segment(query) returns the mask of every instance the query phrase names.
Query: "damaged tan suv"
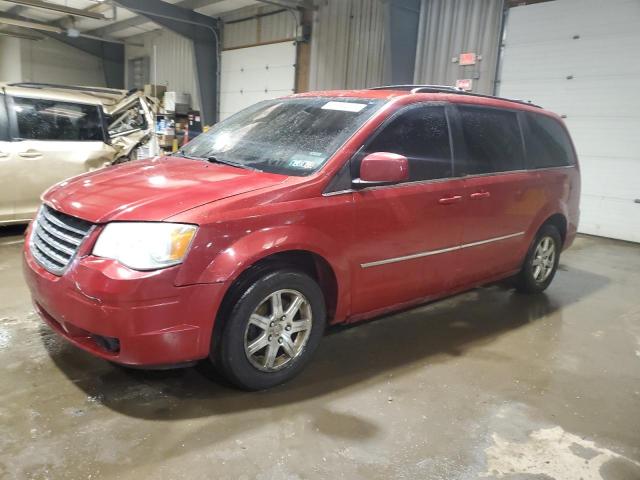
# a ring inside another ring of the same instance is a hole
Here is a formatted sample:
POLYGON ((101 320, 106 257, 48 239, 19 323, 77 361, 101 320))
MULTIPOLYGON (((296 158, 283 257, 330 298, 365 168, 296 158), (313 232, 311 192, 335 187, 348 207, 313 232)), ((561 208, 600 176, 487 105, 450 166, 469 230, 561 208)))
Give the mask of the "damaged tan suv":
POLYGON ((156 153, 149 146, 154 130, 157 100, 136 91, 30 83, 0 84, 0 224, 25 223, 33 218, 40 203, 40 195, 50 186, 64 179, 113 164, 156 153))

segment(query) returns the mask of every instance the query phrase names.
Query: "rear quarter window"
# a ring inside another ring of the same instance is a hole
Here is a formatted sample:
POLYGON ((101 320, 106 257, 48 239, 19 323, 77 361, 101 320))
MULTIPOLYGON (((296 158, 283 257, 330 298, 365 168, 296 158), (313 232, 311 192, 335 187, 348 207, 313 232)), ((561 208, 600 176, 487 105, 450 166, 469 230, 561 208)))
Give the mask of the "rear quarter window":
POLYGON ((543 115, 526 112, 527 124, 525 131, 525 141, 527 164, 528 168, 543 168, 569 166, 575 164, 574 152, 569 137, 565 128, 556 119, 543 115))

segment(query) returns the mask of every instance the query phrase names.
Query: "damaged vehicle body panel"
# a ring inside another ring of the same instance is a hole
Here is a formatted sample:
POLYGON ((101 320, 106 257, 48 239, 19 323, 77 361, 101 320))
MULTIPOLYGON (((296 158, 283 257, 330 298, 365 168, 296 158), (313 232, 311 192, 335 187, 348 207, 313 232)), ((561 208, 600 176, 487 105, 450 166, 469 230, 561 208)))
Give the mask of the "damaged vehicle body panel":
POLYGON ((118 150, 118 155, 113 164, 144 157, 137 154, 136 149, 147 144, 151 139, 154 132, 155 114, 159 108, 159 103, 157 99, 147 96, 142 91, 129 92, 114 105, 102 105, 109 120, 108 132, 113 146, 118 150))
POLYGON ((149 141, 153 134, 157 102, 140 92, 86 87, 73 87, 38 84, 0 84, 0 224, 27 223, 34 215, 40 202, 40 195, 53 184, 83 173, 137 158, 136 149, 149 141))

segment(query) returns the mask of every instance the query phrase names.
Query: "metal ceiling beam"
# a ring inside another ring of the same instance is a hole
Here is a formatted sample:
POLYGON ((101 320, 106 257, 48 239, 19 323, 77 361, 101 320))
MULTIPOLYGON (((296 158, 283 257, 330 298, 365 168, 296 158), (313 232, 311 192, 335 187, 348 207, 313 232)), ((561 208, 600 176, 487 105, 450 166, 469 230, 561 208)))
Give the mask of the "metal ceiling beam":
POLYGON ((305 8, 305 2, 301 1, 293 0, 257 0, 261 3, 277 6, 290 9, 300 9, 305 8))
MULTIPOLYGON (((139 15, 188 39, 193 42, 197 83, 200 96, 201 112, 205 123, 212 124, 218 121, 218 79, 219 57, 219 22, 215 19, 176 4, 170 4, 160 0, 115 0, 115 3, 139 15)), ((189 0, 191 8, 198 0, 189 0)))
POLYGON ((25 19, 20 19, 12 17, 4 16, 0 16, 0 23, 10 25, 38 30, 42 31, 46 31, 59 34, 64 31, 61 27, 38 22, 25 19))
POLYGON ((6 36, 11 37, 28 40, 35 41, 39 41, 43 39, 43 37, 41 36, 25 34, 13 32, 13 31, 6 30, 4 31, 0 31, 0 36, 6 36))
MULTIPOLYGON (((106 36, 110 36, 120 31, 130 28, 137 27, 149 22, 150 20, 141 16, 137 16, 125 20, 119 21, 109 25, 88 31, 86 33, 103 37, 106 36)), ((218 3, 225 0, 182 0, 173 5, 190 10, 194 10, 218 3)))
POLYGON ((5 0, 11 3, 17 4, 29 8, 33 8, 57 12, 62 14, 101 20, 105 20, 106 18, 103 14, 75 8, 64 6, 66 5, 51 3, 39 0, 5 0))

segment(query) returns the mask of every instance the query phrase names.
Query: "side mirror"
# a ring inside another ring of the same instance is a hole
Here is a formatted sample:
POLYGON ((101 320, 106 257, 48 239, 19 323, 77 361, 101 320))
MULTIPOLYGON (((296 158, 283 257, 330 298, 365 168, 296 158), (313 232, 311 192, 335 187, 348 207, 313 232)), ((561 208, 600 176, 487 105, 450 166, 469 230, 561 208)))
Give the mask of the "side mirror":
POLYGON ((409 179, 409 167, 407 158, 401 155, 387 152, 377 152, 367 155, 362 159, 360 167, 360 178, 352 181, 353 188, 363 188, 369 186, 377 186, 398 183, 409 179))

